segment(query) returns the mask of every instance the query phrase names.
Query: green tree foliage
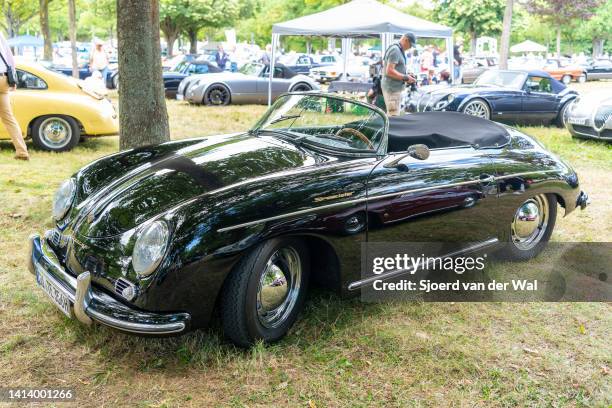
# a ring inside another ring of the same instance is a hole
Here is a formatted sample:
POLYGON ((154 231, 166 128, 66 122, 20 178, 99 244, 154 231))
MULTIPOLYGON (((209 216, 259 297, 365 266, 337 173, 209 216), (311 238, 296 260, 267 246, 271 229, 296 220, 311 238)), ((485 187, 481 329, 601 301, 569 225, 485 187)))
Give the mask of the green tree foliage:
MULTIPOLYGON (((574 25, 573 23, 580 21, 587 20, 592 17, 597 7, 602 4, 602 0, 527 0, 527 6, 528 10, 541 16, 545 20, 550 22, 556 28, 556 36, 557 56, 559 57, 561 53, 561 37, 563 29, 574 25)), ((574 34, 573 30, 568 33, 573 37, 575 33, 574 34)))
POLYGON ((584 39, 592 41, 593 47, 593 52, 594 56, 600 55, 604 50, 604 42, 612 40, 612 0, 608 0, 595 11, 593 16, 587 23, 580 26, 579 34, 584 39))
POLYGON ((0 0, 0 12, 2 15, 2 19, 0 19, 0 24, 9 37, 12 37, 18 35, 22 26, 38 14, 38 2, 30 0, 0 0))
POLYGON ((469 34, 471 41, 471 49, 475 49, 476 41, 478 37, 483 35, 494 36, 499 35, 502 29, 502 24, 505 7, 505 0, 436 0, 433 14, 434 18, 441 22, 451 26, 461 32, 469 34))
POLYGON ((195 52, 195 44, 197 40, 197 35, 200 29, 207 28, 219 28, 230 25, 237 19, 241 9, 238 0, 162 0, 160 3, 160 27, 164 34, 168 47, 168 54, 172 55, 174 42, 181 33, 187 34, 191 42, 191 51, 195 52))

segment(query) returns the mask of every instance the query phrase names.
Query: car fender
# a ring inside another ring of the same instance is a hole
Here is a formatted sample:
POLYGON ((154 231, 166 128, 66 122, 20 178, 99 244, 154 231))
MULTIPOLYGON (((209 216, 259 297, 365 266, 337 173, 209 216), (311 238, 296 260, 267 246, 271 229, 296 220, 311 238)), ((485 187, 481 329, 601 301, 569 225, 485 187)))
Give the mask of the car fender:
MULTIPOLYGON (((489 107, 492 113, 492 108, 491 103, 486 97, 477 93, 474 94, 471 94, 464 97, 457 107, 456 111, 460 112, 466 104, 475 99, 481 99, 485 101, 489 107)), ((456 98, 460 98, 460 96, 456 96, 456 98)))
POLYGON ((301 82, 306 83, 310 86, 311 86, 313 90, 317 90, 320 89, 318 83, 311 78, 307 76, 302 74, 299 74, 291 78, 288 90, 291 90, 296 84, 301 82))

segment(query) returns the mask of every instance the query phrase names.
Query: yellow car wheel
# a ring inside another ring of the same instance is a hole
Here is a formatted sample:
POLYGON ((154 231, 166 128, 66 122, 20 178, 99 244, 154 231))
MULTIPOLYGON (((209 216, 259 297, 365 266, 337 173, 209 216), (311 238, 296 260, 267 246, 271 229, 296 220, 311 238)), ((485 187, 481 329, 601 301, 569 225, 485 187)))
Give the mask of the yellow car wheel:
POLYGON ((65 151, 70 150, 79 143, 80 135, 80 128, 77 122, 71 117, 59 115, 55 116, 50 115, 37 118, 32 124, 31 133, 33 142, 36 147, 42 150, 53 151, 65 151))

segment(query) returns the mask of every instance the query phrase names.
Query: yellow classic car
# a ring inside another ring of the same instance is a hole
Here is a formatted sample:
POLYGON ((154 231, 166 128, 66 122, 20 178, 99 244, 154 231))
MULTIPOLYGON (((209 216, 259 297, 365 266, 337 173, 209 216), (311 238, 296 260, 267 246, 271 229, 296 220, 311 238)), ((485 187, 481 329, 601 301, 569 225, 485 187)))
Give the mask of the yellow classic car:
MULTIPOLYGON (((9 93, 14 113, 24 135, 31 138, 36 147, 43 150, 56 151, 69 150, 76 146, 83 135, 92 136, 114 135, 118 133, 118 116, 112 103, 107 99, 86 87, 83 82, 49 70, 38 64, 18 60, 16 64, 17 78, 17 90, 9 93)), ((0 139, 10 139, 6 129, 0 125, 0 139)))

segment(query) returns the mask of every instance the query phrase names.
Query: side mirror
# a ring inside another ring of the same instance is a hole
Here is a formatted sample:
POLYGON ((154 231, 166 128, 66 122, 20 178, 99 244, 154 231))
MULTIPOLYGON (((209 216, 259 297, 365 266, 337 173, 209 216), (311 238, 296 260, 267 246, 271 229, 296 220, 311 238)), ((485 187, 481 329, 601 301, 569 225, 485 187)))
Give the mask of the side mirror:
POLYGON ((410 146, 405 154, 402 155, 388 163, 383 166, 386 168, 395 168, 399 170, 404 171, 408 170, 408 168, 405 164, 401 163, 402 160, 409 156, 418 160, 426 160, 430 155, 430 150, 426 145, 422 144, 416 144, 410 146))

